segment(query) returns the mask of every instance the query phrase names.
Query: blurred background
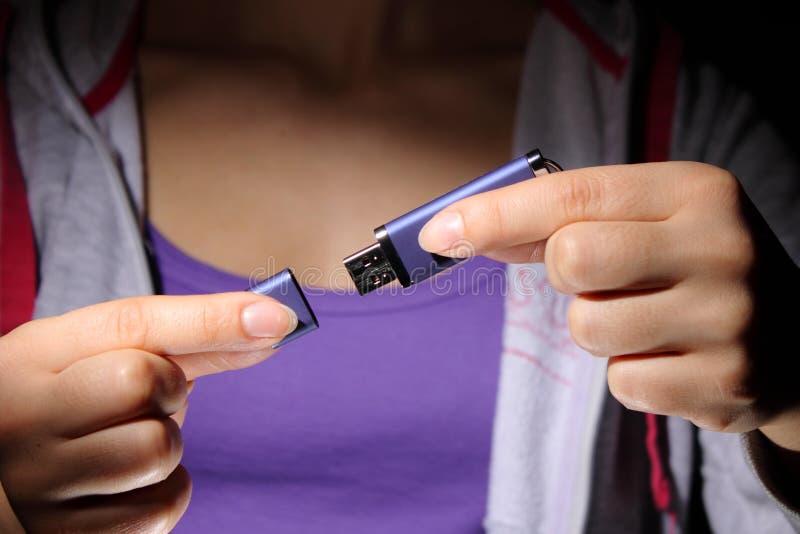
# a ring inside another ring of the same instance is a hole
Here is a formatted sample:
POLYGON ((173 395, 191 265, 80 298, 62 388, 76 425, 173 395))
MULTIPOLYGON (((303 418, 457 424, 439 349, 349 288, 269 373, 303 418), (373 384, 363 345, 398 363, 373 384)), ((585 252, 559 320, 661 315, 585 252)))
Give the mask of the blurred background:
POLYGON ((800 104, 800 82, 797 75, 800 49, 800 22, 796 14, 796 3, 773 0, 718 2, 695 0, 658 1, 653 4, 684 36, 688 45, 715 63, 740 84, 750 90, 763 110, 775 123, 796 149, 800 149, 800 104))

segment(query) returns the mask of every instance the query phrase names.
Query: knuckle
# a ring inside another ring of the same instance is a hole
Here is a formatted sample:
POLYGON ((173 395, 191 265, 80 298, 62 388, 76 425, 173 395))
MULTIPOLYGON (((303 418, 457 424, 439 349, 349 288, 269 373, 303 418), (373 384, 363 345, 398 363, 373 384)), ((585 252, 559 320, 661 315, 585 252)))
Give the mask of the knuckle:
POLYGON ((756 402, 756 396, 752 384, 752 370, 750 365, 746 362, 745 358, 738 355, 730 355, 725 369, 720 372, 715 379, 717 390, 719 394, 719 401, 729 405, 735 405, 741 407, 752 407, 756 402))
POLYGON ((596 355, 600 355, 599 346, 597 342, 597 320, 594 313, 585 305, 584 301, 575 298, 570 305, 568 311, 568 320, 570 332, 576 344, 591 354, 596 355))
POLYGON ((685 164, 691 167, 687 169, 687 175, 693 176, 693 181, 699 189, 700 196, 697 197, 705 200, 730 201, 738 202, 740 194, 740 189, 738 180, 735 175, 728 171, 707 163, 692 162, 685 164))
POLYGON ((140 515, 127 519, 122 523, 109 530, 109 532, 139 532, 153 534, 165 534, 169 532, 170 518, 169 512, 165 509, 165 505, 155 509, 144 512, 140 515))
POLYGON ((598 181, 583 175, 570 175, 564 182, 560 184, 558 200, 561 204, 563 213, 571 220, 583 220, 592 206, 596 205, 602 201, 601 188, 598 181))
POLYGON ((733 228, 729 226, 723 230, 715 232, 713 250, 707 252, 710 266, 715 269, 719 276, 724 276, 735 279, 748 277, 756 259, 756 249, 753 237, 744 227, 733 228))
POLYGON ((142 300, 139 298, 129 298, 118 301, 118 303, 111 313, 108 319, 107 331, 115 335, 117 340, 129 347, 141 347, 145 346, 148 335, 148 326, 142 300))
POLYGON ((756 239, 747 225, 739 217, 738 211, 732 214, 717 216, 713 221, 701 222, 706 225, 708 246, 702 250, 701 262, 709 269, 713 269, 717 277, 732 279, 747 279, 757 259, 757 248, 756 239))
POLYGON ((199 337, 203 345, 210 347, 219 346, 224 337, 224 333, 232 326, 230 317, 225 311, 215 304, 208 302, 202 305, 195 317, 194 331, 198 332, 199 337))
POLYGON ((158 527, 155 532, 169 533, 185 511, 188 504, 192 491, 192 482, 186 470, 178 465, 175 470, 170 474, 170 479, 162 484, 169 485, 170 489, 165 495, 162 501, 162 505, 157 511, 157 515, 159 519, 158 527))
POLYGON ((26 519, 26 525, 33 532, 75 533, 84 532, 133 533, 168 534, 174 521, 171 521, 171 512, 168 508, 168 503, 163 502, 141 507, 135 512, 106 518, 98 529, 96 525, 97 521, 92 521, 91 512, 85 506, 65 506, 55 507, 46 511, 37 511, 33 524, 26 519), (90 528, 86 525, 95 524, 94 528, 90 528))
POLYGON ((7 333, 0 336, 0 379, 6 376, 14 376, 15 372, 11 370, 22 364, 29 358, 33 356, 30 347, 30 341, 40 338, 47 330, 46 321, 57 320, 54 318, 48 319, 40 319, 28 321, 23 323, 7 333))
MULTIPOLYGON (((492 229, 493 241, 502 243, 507 242, 509 235, 509 227, 507 223, 508 211, 506 204, 498 195, 492 195, 486 205, 487 214, 485 220, 492 221, 492 229)), ((465 225, 464 234, 467 240, 474 239, 475 230, 474 226, 481 226, 470 224, 470 217, 464 216, 464 223, 465 225)), ((485 243, 489 248, 493 248, 493 243, 485 243)))
POLYGON ((729 246, 731 251, 733 251, 731 262, 732 272, 737 276, 741 278, 746 278, 750 276, 753 268, 756 263, 758 253, 757 248, 756 239, 749 229, 742 225, 729 234, 729 239, 723 241, 724 245, 729 246))
POLYGON ((586 278, 592 270, 593 244, 578 232, 570 231, 565 228, 555 234, 555 238, 552 249, 552 270, 556 275, 553 282, 558 285, 558 289, 567 293, 577 293, 586 287, 586 278))
POLYGON ((734 319, 733 328, 736 339, 744 341, 744 338, 748 336, 752 327, 756 314, 754 298, 749 289, 739 293, 731 302, 732 314, 734 319))
POLYGON ((722 197, 731 200, 738 200, 740 193, 740 187, 739 182, 735 175, 729 171, 711 165, 705 164, 706 170, 713 175, 717 190, 722 197))
POLYGON ((700 428, 715 432, 725 433, 740 432, 747 429, 747 417, 743 417, 741 410, 732 408, 718 408, 714 409, 707 409, 701 414, 689 418, 691 422, 700 428))
POLYGON ((607 374, 607 379, 610 392, 617 400, 627 408, 633 410, 660 414, 681 415, 681 410, 685 408, 684 403, 675 395, 675 391, 668 385, 649 376, 647 372, 642 369, 636 360, 619 359, 613 358, 609 364, 607 374))
POLYGON ((155 398, 161 382, 157 365, 146 353, 130 351, 119 359, 116 370, 118 391, 127 409, 133 411, 142 411, 152 408, 155 404, 155 398))
POLYGON ((164 491, 163 486, 159 490, 159 497, 158 502, 152 502, 147 508, 143 508, 141 513, 127 518, 109 531, 118 532, 144 532, 154 534, 169 534, 182 513, 184 507, 181 503, 186 501, 188 488, 180 486, 173 488, 168 492, 164 491))
POLYGON ((149 515, 144 522, 141 529, 138 528, 131 531, 151 532, 161 534, 161 533, 166 534, 171 531, 172 521, 172 515, 171 510, 166 502, 161 509, 149 515))
POLYGON ((620 403, 627 407, 632 408, 638 406, 642 400, 638 398, 638 377, 632 372, 631 367, 622 362, 614 362, 608 366, 607 375, 607 380, 610 392, 620 403))
POLYGON ((163 481, 172 473, 179 463, 183 447, 179 429, 174 421, 169 419, 150 420, 141 433, 142 445, 148 460, 140 476, 150 485, 163 481))
POLYGON ((749 290, 742 289, 742 291, 726 292, 717 297, 717 301, 711 307, 714 311, 708 314, 709 330, 712 334, 712 339, 723 342, 731 342, 744 345, 752 327, 755 311, 755 304, 749 290))

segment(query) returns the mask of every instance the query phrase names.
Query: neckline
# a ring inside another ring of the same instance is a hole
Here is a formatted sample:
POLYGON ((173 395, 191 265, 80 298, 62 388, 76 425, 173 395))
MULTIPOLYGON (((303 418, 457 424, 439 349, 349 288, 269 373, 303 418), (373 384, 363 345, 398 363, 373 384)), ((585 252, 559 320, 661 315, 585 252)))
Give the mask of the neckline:
POLYGON ((225 283, 232 286, 239 285, 246 290, 251 284, 248 278, 214 266, 190 254, 178 246, 158 229, 152 222, 147 220, 147 230, 155 250, 159 264, 166 260, 185 265, 191 265, 193 276, 198 276, 203 280, 211 279, 216 280, 222 279, 225 283))
MULTIPOLYGON (((395 284, 366 296, 360 296, 353 287, 346 290, 313 286, 302 286, 303 291, 317 312, 356 316, 365 316, 376 313, 405 311, 431 306, 446 305, 463 296, 493 296, 501 289, 497 286, 501 278, 505 286, 505 264, 483 257, 476 257, 465 261, 433 279, 405 288, 395 284)), ((180 265, 191 271, 191 276, 197 281, 198 286, 217 287, 222 283, 229 287, 239 287, 244 291, 256 283, 256 279, 250 279, 214 266, 186 252, 159 231, 152 221, 147 221, 147 228, 159 265, 167 263, 180 265)))

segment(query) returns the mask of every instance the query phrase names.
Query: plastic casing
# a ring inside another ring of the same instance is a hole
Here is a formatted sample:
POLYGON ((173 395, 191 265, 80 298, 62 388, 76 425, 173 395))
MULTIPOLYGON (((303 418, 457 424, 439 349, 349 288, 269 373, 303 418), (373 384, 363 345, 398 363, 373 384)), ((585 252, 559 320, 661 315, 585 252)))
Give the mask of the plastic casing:
POLYGON ((285 269, 252 287, 249 291, 274 298, 294 311, 298 318, 298 327, 271 348, 278 348, 318 328, 319 324, 302 290, 290 269, 285 269))
MULTIPOLYGON (((387 235, 408 275, 411 284, 419 282, 449 268, 463 260, 456 258, 447 258, 429 253, 421 248, 418 243, 418 235, 423 226, 437 213, 452 203, 469 196, 517 183, 535 177, 527 158, 523 156, 469 182, 448 193, 429 202, 404 215, 385 224, 382 228, 386 230, 387 235)), ((377 236, 381 228, 375 230, 377 236)))

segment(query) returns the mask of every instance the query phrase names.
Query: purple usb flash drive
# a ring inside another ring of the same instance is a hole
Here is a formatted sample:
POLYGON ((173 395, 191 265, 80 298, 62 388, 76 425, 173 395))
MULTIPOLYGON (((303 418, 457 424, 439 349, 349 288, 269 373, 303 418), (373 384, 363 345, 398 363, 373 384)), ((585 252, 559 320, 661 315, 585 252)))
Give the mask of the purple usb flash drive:
POLYGON ((376 243, 345 258, 343 262, 359 293, 363 295, 397 279, 404 288, 423 281, 449 268, 463 260, 429 253, 418 246, 418 235, 423 226, 438 212, 454 202, 469 196, 510 185, 562 169, 557 163, 542 156, 540 150, 536 149, 435 199, 375 229, 376 243))
POLYGON ((287 268, 250 288, 249 291, 274 298, 290 308, 297 314, 298 322, 296 329, 272 346, 273 349, 278 348, 318 328, 319 324, 307 300, 292 271, 287 268))

